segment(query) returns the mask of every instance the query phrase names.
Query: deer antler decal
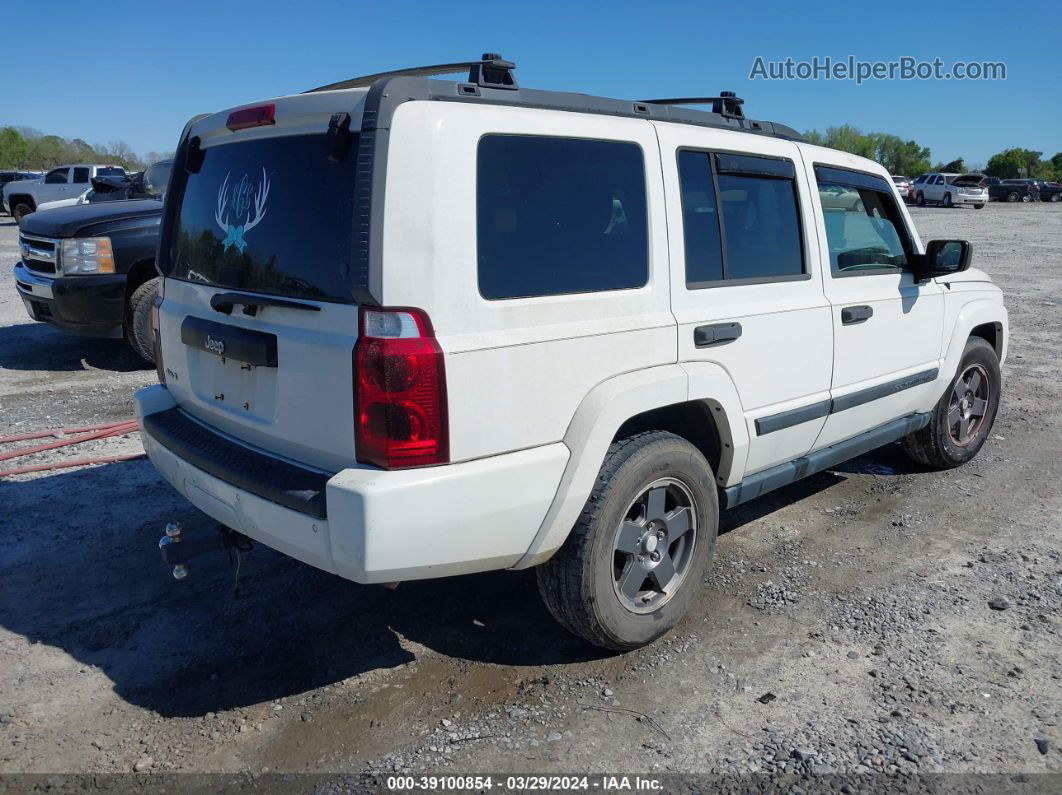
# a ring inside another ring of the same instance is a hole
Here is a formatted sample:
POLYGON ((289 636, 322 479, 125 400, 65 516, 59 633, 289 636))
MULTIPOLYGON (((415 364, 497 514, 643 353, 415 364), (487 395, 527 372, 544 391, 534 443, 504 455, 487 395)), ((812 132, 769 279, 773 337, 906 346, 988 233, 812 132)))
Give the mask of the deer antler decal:
POLYGON ((231 172, 227 173, 218 193, 214 220, 226 235, 222 242, 225 251, 234 245, 242 254, 247 245, 244 235, 259 224, 266 214, 266 205, 270 188, 270 183, 264 166, 261 181, 253 195, 253 210, 250 206, 247 194, 249 190, 247 176, 234 186, 232 195, 229 191, 229 179, 231 172), (247 208, 247 217, 242 225, 228 223, 230 204, 235 204, 236 218, 247 208))

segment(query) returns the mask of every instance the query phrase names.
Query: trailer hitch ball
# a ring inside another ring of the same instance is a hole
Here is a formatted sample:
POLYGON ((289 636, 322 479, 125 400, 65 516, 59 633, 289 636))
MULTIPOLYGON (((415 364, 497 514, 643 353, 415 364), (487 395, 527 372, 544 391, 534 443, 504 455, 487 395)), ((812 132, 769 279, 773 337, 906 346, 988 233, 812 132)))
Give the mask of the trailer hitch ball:
POLYGON ((179 581, 185 579, 188 575, 189 571, 187 566, 183 564, 176 564, 173 569, 173 575, 174 579, 179 581))

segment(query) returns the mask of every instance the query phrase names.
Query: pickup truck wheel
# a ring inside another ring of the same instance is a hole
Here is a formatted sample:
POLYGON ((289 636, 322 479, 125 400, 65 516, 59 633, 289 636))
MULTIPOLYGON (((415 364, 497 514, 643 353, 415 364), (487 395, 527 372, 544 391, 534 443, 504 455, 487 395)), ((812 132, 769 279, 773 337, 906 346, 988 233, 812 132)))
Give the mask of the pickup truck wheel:
POLYGON ((17 224, 20 223, 23 218, 33 212, 33 207, 28 204, 23 202, 15 205, 12 209, 12 216, 17 224))
POLYGON ((979 204, 975 204, 974 207, 979 210, 984 208, 986 204, 983 203, 979 204))
POLYGON ((158 294, 160 278, 156 277, 145 282, 135 289, 130 298, 125 333, 127 341, 138 355, 148 362, 154 363, 154 354, 153 333, 151 327, 151 309, 154 301, 158 294))
POLYGON ((1049 201, 1058 203, 1062 198, 1062 194, 1058 193, 1055 193, 1050 196, 1049 201))
POLYGON ((953 206, 951 194, 946 192, 943 197, 943 201, 942 203, 944 208, 950 208, 953 206))
POLYGON ((1006 201, 1013 203, 1018 202, 1022 198, 1020 194, 1016 191, 1010 191, 1006 196, 1006 201))
POLYGON ((920 190, 916 195, 915 202, 917 206, 925 206, 926 203, 924 195, 920 190))
POLYGON ((990 434, 998 410, 1001 382, 998 358, 993 347, 982 338, 972 337, 967 343, 956 375, 951 385, 933 410, 929 424, 924 428, 903 438, 904 449, 913 460, 935 469, 947 469, 959 466, 974 458, 990 434))
POLYGON ((700 451, 687 441, 669 432, 651 431, 614 442, 607 453, 594 488, 579 519, 562 548, 537 570, 540 594, 551 613, 565 628, 596 646, 624 651, 643 646, 662 636, 680 621, 702 588, 703 575, 712 558, 718 527, 718 501, 712 469, 700 451))

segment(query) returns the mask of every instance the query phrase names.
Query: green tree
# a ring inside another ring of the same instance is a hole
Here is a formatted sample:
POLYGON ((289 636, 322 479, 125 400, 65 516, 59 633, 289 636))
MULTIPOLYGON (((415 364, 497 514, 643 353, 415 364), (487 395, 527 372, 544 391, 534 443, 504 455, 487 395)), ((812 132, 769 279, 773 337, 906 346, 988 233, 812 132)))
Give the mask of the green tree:
POLYGON ((858 129, 850 125, 846 124, 840 126, 827 128, 825 139, 825 146, 872 159, 876 156, 876 142, 874 136, 864 134, 858 129))
MULTIPOLYGON (((1008 179, 1023 177, 1040 178, 1048 171, 1048 167, 1041 159, 1042 153, 1037 151, 1018 148, 1010 148, 994 155, 990 158, 984 172, 990 176, 1008 179)), ((1053 163, 1051 167, 1053 172, 1053 163)))
POLYGON ((15 128, 11 126, 0 128, 0 168, 17 169, 27 167, 28 145, 24 136, 15 128))
POLYGON ((955 173, 964 174, 968 172, 967 168, 962 157, 961 157, 947 163, 939 164, 933 168, 936 171, 947 173, 955 173))
POLYGON ((876 150, 875 159, 892 174, 909 176, 913 177, 926 172, 930 170, 930 151, 928 147, 921 147, 913 140, 905 141, 898 136, 878 133, 873 135, 876 142, 876 150))

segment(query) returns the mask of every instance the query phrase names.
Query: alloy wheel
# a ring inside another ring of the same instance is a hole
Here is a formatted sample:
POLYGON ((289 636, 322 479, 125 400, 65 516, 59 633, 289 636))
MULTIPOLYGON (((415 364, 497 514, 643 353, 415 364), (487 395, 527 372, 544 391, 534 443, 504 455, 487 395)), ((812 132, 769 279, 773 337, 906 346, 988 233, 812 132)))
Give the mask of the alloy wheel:
POLYGON ((613 547, 613 583, 616 595, 627 610, 641 614, 654 612, 672 598, 690 571, 696 540, 696 504, 691 491, 685 484, 673 478, 663 478, 652 483, 631 503, 618 527, 613 547))
POLYGON ((987 371, 982 364, 973 364, 966 368, 953 385, 947 418, 949 433, 953 442, 960 446, 966 446, 976 439, 983 425, 988 408, 991 388, 987 371))

